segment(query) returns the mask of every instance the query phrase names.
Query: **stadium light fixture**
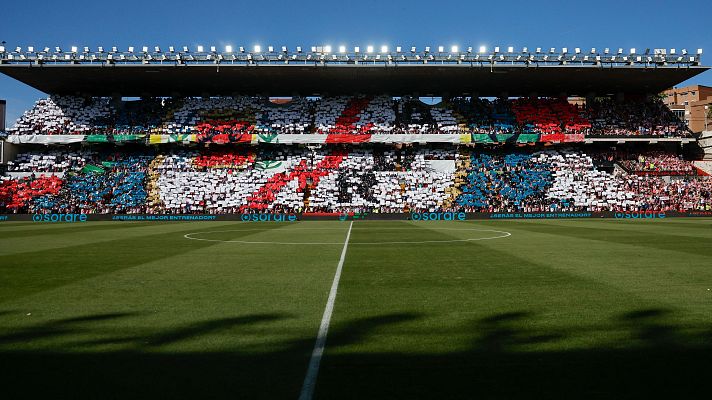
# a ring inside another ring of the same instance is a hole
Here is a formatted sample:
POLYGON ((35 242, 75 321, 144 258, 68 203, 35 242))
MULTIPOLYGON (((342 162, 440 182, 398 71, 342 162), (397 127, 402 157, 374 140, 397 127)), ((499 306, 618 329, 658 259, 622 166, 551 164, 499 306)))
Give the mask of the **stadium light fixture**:
POLYGON ((682 49, 682 55, 687 55, 688 53, 687 49, 682 49))
POLYGON ((77 46, 72 46, 71 48, 71 52, 73 53, 77 53, 78 49, 77 46))
POLYGON ((619 48, 617 54, 619 55, 623 54, 623 48, 619 48))
POLYGON ((590 54, 596 54, 596 48, 591 48, 591 50, 590 54))
POLYGON ((255 45, 254 48, 254 52, 257 53, 261 52, 261 46, 259 45, 255 45))
POLYGON ((401 46, 397 46, 396 48, 396 52, 399 53, 403 52, 402 51, 402 47, 401 46))
POLYGON ((444 46, 438 46, 438 51, 439 53, 443 53, 444 51, 444 46))
POLYGON ((382 47, 381 45, 381 53, 387 53, 388 51, 388 46, 383 45, 382 47))
POLYGON ((500 52, 500 46, 499 48, 498 46, 494 48, 494 54, 496 54, 500 52))
POLYGON ((146 46, 142 46, 142 52, 144 53, 148 53, 148 47, 146 46))
POLYGON ((325 45, 327 46, 324 46, 323 51, 324 49, 324 53, 331 53, 332 49, 333 48, 329 45, 325 45))
POLYGON ((231 45, 227 45, 226 47, 225 45, 225 52, 228 53, 232 53, 233 51, 233 49, 231 45))
POLYGON ((360 52, 360 48, 359 46, 355 46, 354 49, 354 53, 358 53, 360 52))
POLYGON ((287 46, 283 46, 282 45, 281 50, 283 53, 287 53, 288 51, 288 50, 287 46))
POLYGON ((703 50, 704 49, 700 48, 698 49, 697 50, 697 55, 701 55, 703 54, 703 50))
POLYGON ((244 46, 240 46, 239 49, 240 53, 245 53, 245 49, 244 46))
POLYGON ((212 53, 216 53, 217 51, 215 46, 210 46, 210 52, 212 53))
POLYGON ((134 48, 133 46, 129 46, 128 48, 128 52, 130 53, 134 53, 134 48))
POLYGON ((554 48, 550 48, 550 49, 549 53, 552 54, 556 53, 556 49, 554 48))
POLYGON ((668 54, 672 55, 675 55, 676 53, 676 49, 672 48, 671 50, 670 48, 670 53, 668 54))
POLYGON ((451 53, 458 53, 459 51, 459 50, 458 46, 452 46, 451 49, 451 53))
POLYGON ((62 51, 60 47, 56 46, 55 49, 55 53, 62 53, 62 51))
POLYGON ((34 47, 32 46, 28 46, 27 51, 29 53, 35 52, 34 51, 34 47))
POLYGON ((198 53, 202 53, 204 51, 204 47, 202 45, 198 45, 200 46, 197 46, 197 51, 198 53))
POLYGON ((371 45, 370 45, 368 46, 367 47, 367 53, 373 53, 374 49, 375 48, 371 45))
POLYGON ((311 52, 313 53, 317 52, 317 48, 316 46, 312 46, 311 48, 311 52))
POLYGON ((184 53, 188 53, 189 51, 189 50, 188 46, 183 46, 183 48, 182 48, 184 53))
POLYGON ((302 51, 303 51, 301 46, 297 46, 296 49, 297 53, 302 53, 302 51))
POLYGON ((430 46, 426 46, 425 49, 425 51, 423 52, 427 53, 425 54, 430 53, 430 46))
POLYGON ((474 48, 470 46, 467 48, 467 53, 470 54, 468 53, 472 53, 473 49, 474 48))
POLYGON ((340 46, 339 47, 339 53, 346 53, 346 46, 342 45, 340 46))
POLYGON ((417 50, 418 49, 414 46, 412 46, 411 49, 411 53, 415 53, 417 50))
POLYGON ((604 50, 604 54, 608 55, 610 52, 610 48, 605 48, 604 50))
POLYGON ((514 48, 513 46, 509 46, 507 49, 508 54, 509 53, 513 53, 514 52, 514 48))
POLYGON ((529 53, 529 51, 528 47, 523 47, 522 52, 523 53, 529 53))
POLYGON ((486 53, 487 49, 486 46, 480 46, 479 49, 479 53, 486 53))
POLYGON ((274 47, 272 46, 268 46, 268 51, 269 53, 273 53, 274 51, 274 47))
POLYGON ((104 53, 104 48, 101 46, 98 47, 98 52, 100 53, 104 53))
POLYGON ((175 53, 175 50, 174 46, 169 46, 169 53, 175 53))
POLYGON ((563 49, 562 47, 562 54, 567 54, 568 52, 568 48, 564 47, 563 49))
POLYGON ((49 47, 45 47, 43 50, 44 53, 48 53, 50 52, 50 48, 49 47))
POLYGON ((542 48, 538 47, 536 49, 536 53, 539 54, 542 52, 542 48))
POLYGON ((6 49, 5 51, 5 47, 4 45, 0 45, 0 53, 5 53, 6 49))
POLYGON ((575 54, 579 54, 581 53, 581 49, 579 48, 575 48, 574 51, 575 49, 575 54))
POLYGON ((636 48, 632 48, 631 47, 630 52, 629 54, 634 55, 632 54, 636 54, 636 48))
POLYGON ((85 46, 83 49, 83 52, 86 54, 90 52, 90 51, 89 47, 85 46))
POLYGON ((161 50, 159 46, 155 46, 154 48, 154 52, 157 53, 161 53, 161 50))

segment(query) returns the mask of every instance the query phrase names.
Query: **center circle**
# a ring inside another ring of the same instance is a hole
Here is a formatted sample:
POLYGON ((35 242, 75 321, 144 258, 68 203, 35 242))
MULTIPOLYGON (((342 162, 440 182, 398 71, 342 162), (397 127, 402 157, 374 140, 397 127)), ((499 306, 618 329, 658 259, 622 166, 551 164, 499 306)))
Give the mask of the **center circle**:
MULTIPOLYGON (((428 227, 427 230, 434 231, 460 231, 483 232, 488 232, 491 234, 483 237, 459 239, 439 240, 386 241, 370 242, 349 241, 349 245, 376 245, 446 243, 464 242, 499 239, 511 236, 510 232, 489 229, 469 228, 456 228, 428 227)), ((198 237, 218 233, 239 232, 268 232, 273 230, 266 228, 250 228, 248 229, 238 229, 187 233, 183 237, 190 240, 229 243, 256 244, 287 245, 343 245, 344 241, 326 242, 297 242, 275 241, 242 240, 216 239, 198 237)), ((338 231, 345 232, 345 228, 296 228, 282 231, 275 231, 282 233, 289 233, 295 231, 338 231)), ((385 230, 398 231, 411 231, 424 228, 415 227, 387 228, 372 228, 380 231, 385 230)), ((353 228, 352 232, 366 229, 353 228)))

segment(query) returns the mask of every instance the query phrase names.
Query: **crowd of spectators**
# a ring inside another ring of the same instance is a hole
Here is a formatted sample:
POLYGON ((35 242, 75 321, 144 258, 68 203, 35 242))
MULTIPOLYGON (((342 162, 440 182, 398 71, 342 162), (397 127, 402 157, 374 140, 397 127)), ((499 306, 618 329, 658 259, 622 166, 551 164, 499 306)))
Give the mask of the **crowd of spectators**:
MULTIPOLYGON (((347 212, 467 211, 498 212, 685 210, 712 208, 712 178, 696 176, 679 177, 638 175, 634 173, 604 171, 596 162, 616 156, 612 153, 593 152, 593 156, 578 149, 568 148, 540 150, 491 150, 429 146, 371 146, 348 148, 329 146, 318 148, 279 145, 188 148, 176 145, 164 148, 157 154, 142 147, 120 150, 115 147, 92 149, 51 148, 21 153, 12 165, 13 170, 28 172, 32 175, 18 178, 3 177, 0 183, 0 212, 167 213, 322 212, 347 212)), ((645 168, 662 160, 673 171, 681 171, 675 155, 654 151, 626 153, 626 157, 645 168)))
POLYGON ((416 98, 345 96, 314 98, 296 98, 275 103, 264 97, 237 96, 233 97, 144 99, 132 101, 116 101, 106 98, 85 98, 66 96, 52 96, 38 102, 20 117, 8 134, 102 134, 111 135, 134 134, 196 134, 205 136, 251 134, 300 134, 304 133, 349 134, 540 134, 544 141, 564 141, 559 135, 690 136, 689 129, 658 99, 633 99, 621 101, 608 98, 595 99, 584 105, 575 105, 562 98, 520 98, 516 99, 452 98, 430 107, 416 98))

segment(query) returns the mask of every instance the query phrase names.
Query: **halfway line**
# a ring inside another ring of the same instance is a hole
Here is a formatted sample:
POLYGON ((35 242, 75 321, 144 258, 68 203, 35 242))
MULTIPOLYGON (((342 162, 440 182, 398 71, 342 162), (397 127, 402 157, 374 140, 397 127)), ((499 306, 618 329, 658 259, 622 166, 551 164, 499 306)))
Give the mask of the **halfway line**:
POLYGON ((310 400, 312 399, 322 357, 325 346, 328 330, 334 306, 341 274, 350 237, 353 222, 351 220, 340 258, 332 284, 326 306, 323 315, 315 344, 313 349, 308 368, 303 384, 299 398, 299 400, 310 400))

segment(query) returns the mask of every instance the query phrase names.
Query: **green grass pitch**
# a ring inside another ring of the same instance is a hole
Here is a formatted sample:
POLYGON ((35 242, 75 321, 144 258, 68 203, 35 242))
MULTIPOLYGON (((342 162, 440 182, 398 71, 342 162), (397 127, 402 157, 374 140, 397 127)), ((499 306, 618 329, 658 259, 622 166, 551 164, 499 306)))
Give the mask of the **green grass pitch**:
MULTIPOLYGON (((354 221, 314 395, 315 399, 593 399, 710 398, 712 385, 712 219, 670 219, 653 221, 599 220, 426 222, 354 221)), ((296 399, 300 392, 350 222, 234 223, 213 222, 44 224, 3 222, 0 226, 0 398, 133 399, 296 399)))

